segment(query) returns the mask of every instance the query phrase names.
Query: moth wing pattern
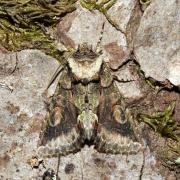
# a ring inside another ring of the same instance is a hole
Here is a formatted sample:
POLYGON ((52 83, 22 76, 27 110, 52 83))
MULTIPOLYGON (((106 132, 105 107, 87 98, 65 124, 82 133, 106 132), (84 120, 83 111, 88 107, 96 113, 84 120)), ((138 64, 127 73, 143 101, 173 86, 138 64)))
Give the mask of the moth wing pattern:
POLYGON ((100 85, 103 87, 108 87, 112 84, 113 80, 113 77, 111 73, 108 68, 108 66, 104 63, 103 62, 102 69, 100 75, 100 85))
POLYGON ((71 81, 70 76, 67 69, 66 69, 62 71, 60 78, 60 79, 50 103, 49 107, 48 112, 46 115, 46 121, 43 128, 42 132, 40 136, 40 140, 39 145, 38 152, 40 156, 48 157, 61 155, 65 155, 69 153, 77 152, 81 148, 80 146, 81 142, 78 132, 77 134, 76 124, 77 126, 78 109, 75 105, 73 101, 73 97, 71 87, 71 81))
MULTIPOLYGON (((137 153, 141 147, 141 144, 137 142, 136 141, 133 130, 130 123, 129 118, 130 115, 125 107, 124 100, 119 91, 114 81, 107 87, 101 87, 100 91, 99 104, 98 108, 97 109, 97 113, 99 125, 99 131, 95 141, 95 149, 100 152, 118 154, 126 154, 137 153)), ((109 72, 108 68, 107 66, 105 72, 109 72)))

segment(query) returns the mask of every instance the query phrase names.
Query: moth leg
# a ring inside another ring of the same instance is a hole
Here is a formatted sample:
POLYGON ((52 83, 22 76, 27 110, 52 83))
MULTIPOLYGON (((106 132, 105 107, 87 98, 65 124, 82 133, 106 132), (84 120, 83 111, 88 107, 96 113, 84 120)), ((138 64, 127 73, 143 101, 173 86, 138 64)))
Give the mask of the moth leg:
POLYGON ((111 132, 107 130, 104 128, 103 128, 99 131, 101 131, 98 135, 96 139, 94 145, 95 143, 95 149, 99 152, 105 153, 118 154, 126 154, 126 155, 130 154, 134 154, 138 153, 141 148, 141 144, 138 142, 133 141, 133 140, 126 136, 121 136, 123 135, 113 132, 111 132))

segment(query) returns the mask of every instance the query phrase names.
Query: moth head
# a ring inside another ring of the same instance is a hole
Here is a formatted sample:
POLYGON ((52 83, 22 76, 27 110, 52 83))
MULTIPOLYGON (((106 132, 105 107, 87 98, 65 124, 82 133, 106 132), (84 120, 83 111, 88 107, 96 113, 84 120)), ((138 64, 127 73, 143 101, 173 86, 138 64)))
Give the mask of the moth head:
POLYGON ((98 123, 98 119, 97 115, 93 113, 89 106, 89 104, 85 104, 85 108, 84 106, 82 113, 78 116, 78 126, 80 131, 85 139, 89 140, 89 141, 93 139, 93 138, 96 134, 96 131, 98 123))
POLYGON ((90 63, 90 62, 94 62, 99 55, 99 54, 94 51, 93 52, 92 46, 90 46, 86 43, 82 43, 84 44, 78 45, 78 48, 73 55, 73 58, 77 61, 81 63, 86 61, 90 63))
POLYGON ((83 44, 78 46, 78 48, 67 60, 69 66, 72 72, 77 78, 82 80, 85 79, 88 81, 90 81, 96 76, 99 74, 103 61, 102 54, 99 52, 95 52, 92 47, 93 46, 89 46, 87 43, 83 43, 83 44))

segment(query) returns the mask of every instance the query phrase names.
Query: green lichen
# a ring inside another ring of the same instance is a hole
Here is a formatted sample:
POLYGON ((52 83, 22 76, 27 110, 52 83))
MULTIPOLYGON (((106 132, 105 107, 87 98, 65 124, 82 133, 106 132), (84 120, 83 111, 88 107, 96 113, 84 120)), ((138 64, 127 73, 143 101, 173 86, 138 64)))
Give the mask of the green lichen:
POLYGON ((124 33, 123 30, 122 31, 116 22, 112 20, 111 16, 108 14, 108 10, 118 1, 116 0, 103 0, 99 1, 93 0, 80 0, 80 2, 81 6, 91 11, 93 10, 97 10, 102 13, 103 13, 106 18, 113 27, 115 27, 115 28, 123 33, 124 33))
POLYGON ((66 14, 75 10, 75 2, 78 0, 1 0, 0 3, 0 41, 3 46, 10 51, 16 51, 21 50, 27 48, 32 48, 44 50, 47 54, 51 55, 56 58, 59 58, 59 52, 57 49, 53 39, 47 34, 46 29, 55 26, 57 22, 59 22, 60 18, 66 14))
POLYGON ((145 114, 140 114, 139 116, 139 120, 144 122, 148 124, 155 132, 158 132, 163 136, 171 138, 175 140, 178 140, 178 138, 175 132, 179 127, 179 126, 172 118, 172 117, 174 110, 175 106, 175 102, 173 102, 162 112, 156 112, 151 115, 145 114))

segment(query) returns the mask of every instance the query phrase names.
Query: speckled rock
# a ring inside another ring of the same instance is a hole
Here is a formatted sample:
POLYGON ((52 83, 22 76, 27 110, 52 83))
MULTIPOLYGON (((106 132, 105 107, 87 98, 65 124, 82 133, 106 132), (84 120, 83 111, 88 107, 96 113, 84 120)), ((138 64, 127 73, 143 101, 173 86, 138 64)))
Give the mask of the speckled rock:
POLYGON ((122 31, 122 32, 126 32, 127 28, 127 26, 131 18, 134 14, 134 10, 136 6, 139 3, 135 0, 117 0, 115 4, 108 10, 108 14, 112 19, 119 27, 122 31))
POLYGON ((35 150, 37 145, 39 135, 44 117, 46 113, 46 110, 42 94, 45 90, 55 70, 59 64, 56 60, 46 55, 38 50, 24 50, 17 53, 12 53, 0 54, 0 67, 1 71, 0 76, 0 142, 1 146, 0 151, 0 179, 30 179, 34 176, 32 168, 27 164, 27 160, 32 154, 35 150))
POLYGON ((19 107, 19 113, 23 112, 27 114, 28 116, 32 116, 33 114, 45 111, 44 108, 44 104, 42 100, 42 94, 49 82, 59 63, 54 59, 37 50, 24 50, 18 53, 5 54, 1 54, 0 66, 1 70, 0 79, 1 84, 0 89, 1 95, 0 106, 4 111, 0 111, 0 120, 3 116, 4 112, 7 108, 7 103, 11 104, 15 106, 19 107), (13 90, 10 92, 8 88, 4 88, 9 87, 13 90), (1 85, 4 84, 4 87, 1 85))
POLYGON ((142 17, 136 36, 134 44, 134 52, 137 59, 142 69, 145 73, 146 77, 152 77, 159 81, 164 81, 167 79, 176 86, 180 86, 180 50, 179 52, 180 42, 180 1, 174 0, 169 1, 167 0, 153 0, 147 8, 142 17))
MULTIPOLYGON (((77 48, 78 44, 83 44, 81 43, 86 42, 91 45, 95 50, 100 39, 101 39, 100 45, 103 50, 104 56, 106 62, 110 62, 110 67, 114 69, 118 69, 118 68, 123 62, 127 60, 131 52, 131 47, 130 49, 129 45, 132 40, 132 36, 128 36, 128 41, 126 35, 126 29, 130 31, 130 24, 134 22, 132 17, 135 16, 137 8, 137 1, 133 0, 118 0, 108 11, 108 16, 120 29, 115 28, 113 24, 109 22, 103 14, 96 10, 90 11, 80 5, 80 3, 77 3, 77 10, 69 14, 62 19, 58 26, 58 27, 55 39, 57 40, 57 45, 59 49, 63 50, 69 47, 77 48)), ((137 26, 134 23, 132 29, 137 26)))
POLYGON ((128 59, 130 54, 130 50, 129 50, 125 35, 119 31, 118 31, 110 24, 106 21, 104 26, 104 30, 102 36, 101 46, 103 50, 104 54, 104 61, 109 62, 109 66, 113 69, 118 69, 120 65, 128 59))
MULTIPOLYGON (((142 152, 135 155, 128 155, 130 156, 122 155, 109 155, 98 153, 91 147, 85 146, 81 151, 73 155, 73 154, 60 158, 59 177, 64 180, 75 179, 84 179, 88 180, 92 179, 97 180, 107 179, 108 180, 112 179, 117 180, 122 179, 127 180, 131 179, 138 180, 142 177, 143 180, 151 177, 152 180, 162 180, 163 178, 162 176, 152 169, 156 167, 156 161, 154 157, 149 152, 147 147, 146 154, 146 158, 142 152)), ((54 158, 50 159, 46 159, 45 162, 47 168, 53 167, 57 167, 58 161, 54 158)))
POLYGON ((135 66, 132 62, 129 62, 117 71, 116 70, 113 74, 117 77, 117 80, 115 82, 120 92, 125 98, 138 99, 144 96, 143 90, 142 89, 140 85, 140 81, 139 76, 137 73, 137 69, 136 71, 135 66))

